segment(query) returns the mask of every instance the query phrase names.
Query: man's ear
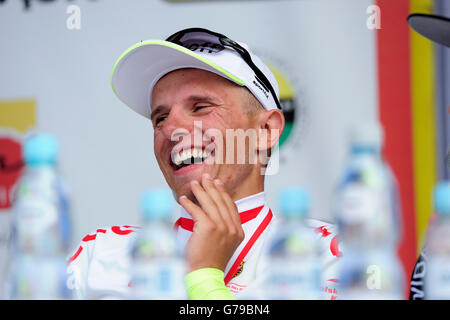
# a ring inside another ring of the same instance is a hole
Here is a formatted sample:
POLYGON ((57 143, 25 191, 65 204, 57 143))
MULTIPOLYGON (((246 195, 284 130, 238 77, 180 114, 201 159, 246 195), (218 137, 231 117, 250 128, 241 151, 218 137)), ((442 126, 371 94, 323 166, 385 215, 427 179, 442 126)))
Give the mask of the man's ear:
POLYGON ((273 109, 275 110, 269 110, 259 113, 259 136, 258 151, 269 150, 273 148, 277 144, 282 133, 284 129, 285 123, 285 118, 282 111, 273 109))

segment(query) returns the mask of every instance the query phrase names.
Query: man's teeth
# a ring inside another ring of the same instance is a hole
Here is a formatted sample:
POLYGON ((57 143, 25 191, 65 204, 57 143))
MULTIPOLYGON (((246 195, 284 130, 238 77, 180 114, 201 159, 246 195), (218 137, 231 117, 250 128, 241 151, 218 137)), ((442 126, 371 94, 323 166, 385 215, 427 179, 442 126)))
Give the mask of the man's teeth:
POLYGON ((201 149, 192 148, 194 149, 184 150, 174 155, 173 160, 174 164, 178 166, 182 164, 188 164, 200 162, 207 158, 212 153, 201 149), (191 158, 194 158, 194 161, 191 161, 191 158))

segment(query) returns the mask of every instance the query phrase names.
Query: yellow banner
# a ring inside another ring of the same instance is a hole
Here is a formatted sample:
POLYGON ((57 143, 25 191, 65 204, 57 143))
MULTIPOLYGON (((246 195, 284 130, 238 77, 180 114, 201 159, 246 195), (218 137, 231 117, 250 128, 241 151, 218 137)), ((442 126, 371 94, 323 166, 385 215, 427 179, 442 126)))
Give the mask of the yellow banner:
POLYGON ((22 134, 26 133, 28 131, 34 127, 36 123, 35 104, 35 100, 16 100, 12 101, 0 101, 0 128, 5 128, 14 130, 22 134))

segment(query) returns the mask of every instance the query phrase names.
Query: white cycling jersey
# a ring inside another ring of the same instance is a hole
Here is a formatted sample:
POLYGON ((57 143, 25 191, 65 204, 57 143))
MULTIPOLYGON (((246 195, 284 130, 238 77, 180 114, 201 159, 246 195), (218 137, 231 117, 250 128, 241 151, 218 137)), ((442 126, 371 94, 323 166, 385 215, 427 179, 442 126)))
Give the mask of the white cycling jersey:
MULTIPOLYGON (((106 228, 99 228, 95 232, 84 237, 81 243, 69 260, 68 271, 69 275, 68 284, 69 288, 73 289, 77 298, 86 299, 119 298, 126 299, 131 298, 129 267, 131 244, 139 228, 131 226, 114 226, 106 228)), ((225 269, 225 284, 236 298, 251 298, 256 299, 265 297, 261 285, 271 263, 263 255, 263 248, 272 227, 276 222, 276 218, 271 210, 266 204, 264 192, 240 200, 236 203, 245 235, 244 239, 234 253, 225 269)), ((309 219, 307 224, 316 231, 324 247, 323 264, 324 280, 323 289, 329 298, 334 300, 337 296, 336 285, 337 280, 336 271, 336 263, 339 252, 337 238, 332 225, 316 220, 309 219)), ((194 223, 189 214, 182 209, 180 218, 175 222, 177 244, 182 252, 191 235, 194 223)))

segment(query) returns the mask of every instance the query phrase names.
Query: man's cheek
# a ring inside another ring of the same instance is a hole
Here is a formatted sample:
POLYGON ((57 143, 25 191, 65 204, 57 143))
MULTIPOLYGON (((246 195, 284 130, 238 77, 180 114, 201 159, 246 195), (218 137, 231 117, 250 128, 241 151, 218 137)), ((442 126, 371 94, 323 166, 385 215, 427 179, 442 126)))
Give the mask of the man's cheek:
POLYGON ((155 151, 155 157, 157 161, 159 167, 161 171, 163 171, 164 174, 164 164, 162 160, 155 151))

